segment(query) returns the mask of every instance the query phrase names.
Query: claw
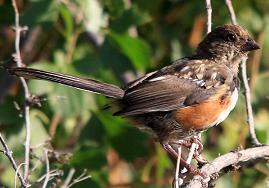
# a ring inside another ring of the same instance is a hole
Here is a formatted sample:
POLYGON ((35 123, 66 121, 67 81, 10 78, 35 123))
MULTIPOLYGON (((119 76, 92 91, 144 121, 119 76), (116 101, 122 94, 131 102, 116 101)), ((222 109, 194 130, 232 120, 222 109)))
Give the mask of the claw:
MULTIPOLYGON (((188 139, 184 140, 179 140, 175 142, 168 143, 162 144, 164 148, 172 157, 176 159, 178 158, 178 154, 175 150, 171 145, 171 144, 178 145, 179 147, 183 146, 187 148, 190 148, 193 143, 196 143, 198 146, 195 151, 194 154, 193 158, 197 161, 199 165, 203 165, 209 162, 201 156, 202 151, 203 149, 203 145, 200 137, 195 135, 188 139)), ((196 174, 200 174, 201 175, 199 170, 194 168, 183 159, 180 159, 180 163, 182 167, 187 169, 187 171, 186 173, 196 174)), ((185 172, 184 174, 181 174, 184 176, 185 172)))
MULTIPOLYGON (((181 157, 180 162, 181 166, 182 164, 182 168, 186 168, 188 173, 195 174, 197 174, 199 170, 198 170, 194 168, 183 159, 181 157)), ((165 150, 171 155, 175 158, 178 158, 178 154, 173 148, 170 144, 166 143, 164 144, 162 144, 165 150)))

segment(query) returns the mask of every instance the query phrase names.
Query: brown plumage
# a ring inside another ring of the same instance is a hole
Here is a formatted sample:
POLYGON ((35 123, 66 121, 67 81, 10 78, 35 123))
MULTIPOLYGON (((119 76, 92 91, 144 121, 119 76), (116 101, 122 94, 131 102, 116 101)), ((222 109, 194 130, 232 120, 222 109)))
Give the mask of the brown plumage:
POLYGON ((206 129, 222 122, 234 107, 237 99, 239 87, 238 70, 239 65, 242 58, 246 58, 249 51, 260 48, 244 29, 239 26, 233 25, 225 25, 217 28, 207 35, 197 48, 196 53, 192 56, 177 60, 172 65, 165 67, 160 70, 150 73, 138 79, 131 83, 123 89, 116 86, 103 83, 94 80, 78 78, 61 74, 26 68, 6 68, 12 74, 28 78, 48 80, 81 89, 102 94, 116 99, 120 104, 121 109, 113 115, 126 116, 130 116, 143 124, 146 129, 151 130, 168 151, 173 153, 168 146, 173 143, 177 143, 181 140, 187 139, 206 129))

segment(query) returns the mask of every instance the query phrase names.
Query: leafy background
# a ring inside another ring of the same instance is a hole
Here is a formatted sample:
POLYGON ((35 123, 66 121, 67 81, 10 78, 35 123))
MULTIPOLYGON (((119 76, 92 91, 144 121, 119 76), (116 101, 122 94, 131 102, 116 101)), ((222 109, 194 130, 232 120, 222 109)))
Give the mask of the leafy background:
MULTIPOLYGON (((204 1, 162 0, 41 0, 23 0, 18 2, 21 15, 21 24, 29 27, 29 31, 23 34, 21 47, 23 62, 30 67, 93 78, 106 82, 121 85, 141 75, 169 64, 174 60, 191 54, 206 32, 206 15, 204 1)), ((164 187, 170 187, 173 176, 174 166, 158 143, 154 142, 147 134, 141 132, 124 119, 117 117, 112 117, 110 112, 101 109, 107 102, 105 97, 68 88, 63 86, 42 81, 32 80, 28 82, 32 94, 39 96, 41 100, 41 106, 33 106, 30 111, 31 121, 31 166, 30 179, 32 183, 45 173, 44 159, 42 150, 46 147, 54 151, 49 153, 51 169, 63 170, 63 175, 49 182, 61 186, 71 168, 76 169, 75 178, 85 170, 93 177, 73 186, 75 187, 164 187)), ((255 0, 233 1, 239 24, 247 28, 262 47, 262 50, 252 53, 248 61, 248 66, 258 138, 264 143, 269 144, 269 113, 268 108, 269 54, 264 52, 269 51, 269 34, 268 20, 269 1, 255 0)), ((22 111, 23 101, 23 92, 18 79, 8 76, 6 72, 0 69, 0 131, 5 137, 18 163, 23 162, 24 154, 24 132, 22 111)), ((210 160, 239 146, 246 147, 250 146, 243 96, 241 92, 237 107, 222 125, 214 128, 203 134, 203 141, 205 145, 204 155, 210 160)), ((215 182, 216 188, 227 187, 269 187, 269 169, 267 163, 259 163, 222 176, 215 182)), ((2 63, 11 64, 11 56, 14 50, 14 35, 12 28, 14 21, 14 14, 10 0, 0 0, 0 59, 2 63)), ((212 1, 213 11, 213 27, 231 22, 224 1, 212 1)), ((0 186, 13 187, 14 172, 4 155, 0 155, 0 186)), ((40 184, 34 183, 34 187, 40 184)))

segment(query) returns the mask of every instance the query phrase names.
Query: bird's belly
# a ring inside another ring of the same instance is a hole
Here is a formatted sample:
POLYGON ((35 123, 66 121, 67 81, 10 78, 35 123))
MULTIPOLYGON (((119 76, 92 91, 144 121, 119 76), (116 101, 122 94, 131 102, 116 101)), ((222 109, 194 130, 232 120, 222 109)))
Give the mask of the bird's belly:
POLYGON ((199 104, 191 106, 186 107, 176 111, 173 114, 175 118, 177 123, 181 125, 183 129, 189 130, 190 129, 199 130, 203 130, 218 124, 225 120, 233 108, 235 107, 238 96, 238 91, 239 90, 235 89, 232 94, 232 95, 217 99, 212 100, 208 100, 199 104))

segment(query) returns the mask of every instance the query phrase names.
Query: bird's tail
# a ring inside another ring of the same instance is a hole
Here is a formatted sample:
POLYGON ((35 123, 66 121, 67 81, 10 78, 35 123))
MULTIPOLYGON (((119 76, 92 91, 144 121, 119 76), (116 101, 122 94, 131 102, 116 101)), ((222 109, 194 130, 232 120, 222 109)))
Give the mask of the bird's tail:
POLYGON ((13 68, 7 67, 4 68, 11 74, 14 75, 28 79, 36 79, 45 80, 58 83, 72 87, 79 89, 88 91, 104 95, 108 97, 114 98, 117 99, 122 99, 124 95, 124 91, 119 87, 114 85, 103 83, 102 82, 91 79, 86 79, 72 76, 64 74, 57 73, 45 71, 30 68, 20 67, 13 68))

